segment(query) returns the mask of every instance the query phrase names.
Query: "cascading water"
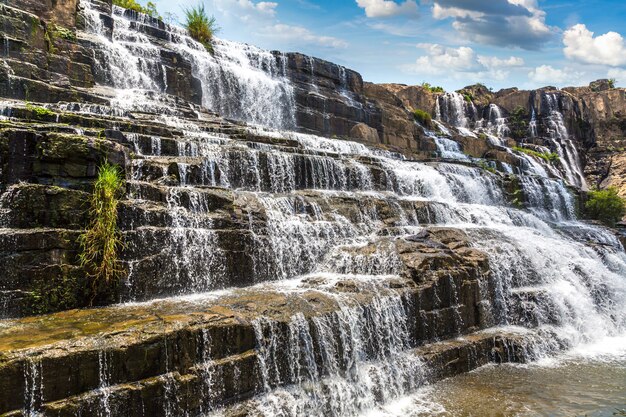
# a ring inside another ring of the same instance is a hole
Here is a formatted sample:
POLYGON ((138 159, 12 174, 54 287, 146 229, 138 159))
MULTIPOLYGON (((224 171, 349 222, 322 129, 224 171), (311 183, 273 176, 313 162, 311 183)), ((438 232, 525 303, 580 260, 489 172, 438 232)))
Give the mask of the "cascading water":
POLYGON ((468 104, 464 96, 456 92, 450 92, 438 97, 436 112, 436 118, 453 126, 461 130, 465 133, 470 133, 471 137, 473 134, 469 129, 470 120, 467 114, 469 105, 473 108, 473 104, 468 104))
MULTIPOLYGON (((209 53, 203 45, 190 38, 183 29, 167 25, 168 47, 192 63, 193 75, 201 82, 203 106, 227 117, 271 127, 288 129, 295 127, 295 102, 293 88, 286 78, 287 64, 285 57, 249 45, 214 39, 214 54, 209 53)), ((97 62, 102 64, 99 70, 103 82, 119 89, 140 89, 163 92, 167 90, 167 68, 162 64, 159 49, 141 32, 141 27, 150 23, 136 20, 121 8, 113 6, 113 19, 112 40, 108 36, 108 30, 103 23, 100 12, 92 5, 90 0, 83 0, 87 34, 94 40, 97 62)), ((139 104, 131 99, 131 104, 139 104)))
POLYGON ((559 160, 568 181, 572 184, 584 189, 587 187, 585 178, 582 170, 580 157, 565 125, 563 117, 559 105, 559 98, 557 94, 551 93, 545 93, 542 97, 542 102, 547 108, 548 115, 545 117, 549 130, 552 142, 559 156, 559 160))
MULTIPOLYGON (((414 328, 424 315, 393 282, 401 278, 402 261, 393 244, 404 239, 419 241, 419 234, 431 226, 461 229, 470 236, 473 247, 488 255, 490 272, 480 279, 480 304, 495 327, 534 337, 528 356, 538 358, 565 349, 626 334, 626 253, 610 232, 575 220, 574 199, 560 179, 551 179, 539 165, 533 176, 519 175, 519 193, 525 197, 516 204, 509 201, 503 178, 480 168, 451 163, 428 163, 409 160, 395 153, 358 144, 297 133, 240 126, 234 135, 211 133, 201 127, 206 120, 184 118, 173 111, 152 120, 153 124, 177 131, 172 137, 123 133, 134 150, 128 198, 159 220, 160 226, 129 225, 130 232, 161 251, 142 258, 143 246, 130 247, 126 256, 130 271, 127 298, 132 302, 138 289, 134 273, 148 268, 168 302, 175 303, 181 293, 219 300, 234 293, 225 263, 224 234, 245 228, 245 242, 234 243, 252 264, 249 283, 259 283, 267 291, 296 297, 300 306, 326 296, 333 304, 329 314, 293 312, 285 302, 282 322, 266 313, 253 319, 255 363, 260 375, 260 392, 246 405, 259 415, 353 416, 377 412, 387 404, 412 393, 427 381, 428 370, 412 349, 429 340, 415 340, 414 328), (208 194, 229 206, 230 219, 216 218, 208 194)), ((294 128, 293 91, 285 77, 286 65, 281 56, 244 45, 217 40, 213 57, 179 29, 168 28, 170 47, 189 60, 202 86, 204 105, 225 115, 272 128, 294 128)), ((167 89, 163 68, 156 64, 150 43, 117 7, 114 11, 113 39, 109 41, 95 9, 85 2, 87 29, 100 47, 104 83, 121 89, 138 88, 161 92, 167 89), (126 53, 134 58, 119 63, 126 53)), ((449 93, 438 99, 438 118, 461 129, 468 129, 467 102, 459 93, 449 93)), ((580 172, 576 154, 553 98, 548 98, 555 140, 562 145, 572 182, 580 172)), ((208 334, 200 345, 205 390, 198 395, 213 399, 225 383, 214 371, 208 334)), ((459 311, 459 287, 451 275, 442 280, 449 289, 446 301, 433 292, 433 304, 447 303, 453 321, 451 335, 460 337, 465 325, 459 311)), ((113 413, 109 357, 104 353, 98 358, 100 410, 104 416, 113 413)), ((33 416, 42 399, 41 368, 34 363, 24 371, 28 390, 24 409, 33 416)), ((174 415, 176 390, 165 340, 166 397, 169 414, 174 415)), ((504 134, 505 124, 499 109, 493 108, 488 119, 497 136, 504 134)), ((455 159, 462 159, 460 149, 441 141, 442 149, 455 159)), ((207 416, 214 411, 210 405, 202 411, 207 416)), ((428 250, 441 249, 427 241, 428 250)))

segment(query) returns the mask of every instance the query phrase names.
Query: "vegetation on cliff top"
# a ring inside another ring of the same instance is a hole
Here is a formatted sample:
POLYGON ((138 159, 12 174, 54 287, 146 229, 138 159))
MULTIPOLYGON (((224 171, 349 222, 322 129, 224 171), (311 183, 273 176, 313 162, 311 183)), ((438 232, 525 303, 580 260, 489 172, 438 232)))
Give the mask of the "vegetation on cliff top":
POLYGON ((209 17, 206 12, 203 3, 196 6, 184 9, 185 16, 186 18, 185 27, 193 39, 203 44, 207 51, 213 53, 213 46, 212 41, 215 34, 219 29, 214 16, 209 17))
POLYGON ((113 0, 113 4, 120 7, 149 15, 149 16, 160 19, 160 16, 156 8, 155 3, 149 1, 145 7, 136 2, 136 0, 113 0))
POLYGON ((585 205, 585 208, 587 216, 592 219, 597 220, 608 226, 612 227, 626 215, 626 201, 619 196, 617 191, 614 187, 610 187, 603 190, 594 190, 589 192, 588 199, 585 205))
POLYGON ((80 257, 81 265, 92 279, 93 297, 97 294, 100 286, 110 284, 121 275, 123 271, 118 256, 123 245, 120 232, 117 225, 119 199, 124 190, 124 182, 120 168, 105 162, 99 169, 90 203, 90 223, 87 229, 81 236, 79 240, 82 250, 80 257))
POLYGON ((428 91, 432 93, 443 93, 446 91, 440 86, 432 86, 430 83, 424 82, 421 85, 421 87, 428 91))

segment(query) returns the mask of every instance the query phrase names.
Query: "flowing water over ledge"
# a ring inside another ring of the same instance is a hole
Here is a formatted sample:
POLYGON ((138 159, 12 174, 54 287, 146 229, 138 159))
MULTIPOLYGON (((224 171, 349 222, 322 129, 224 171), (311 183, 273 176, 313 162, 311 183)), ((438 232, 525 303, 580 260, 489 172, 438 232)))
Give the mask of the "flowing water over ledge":
MULTIPOLYGON (((356 143, 279 130, 295 129, 293 87, 287 78, 284 56, 225 41, 217 41, 214 57, 176 28, 168 28, 164 42, 188 59, 201 84, 203 105, 225 116, 278 130, 236 125, 201 112, 166 108, 167 73, 155 44, 115 7, 111 40, 96 11, 86 1, 87 35, 98 47, 101 82, 119 89, 111 121, 101 120, 134 155, 128 165, 129 209, 136 214, 124 229, 132 243, 124 259, 130 267, 125 301, 161 300, 0 323, 2 375, 11 375, 5 409, 33 416, 61 407, 88 415, 128 417, 131 405, 158 407, 157 412, 135 410, 133 416, 204 416, 217 409, 243 403, 249 416, 266 416, 451 415, 553 415, 588 412, 565 407, 582 386, 599 386, 597 393, 587 390, 589 407, 613 407, 614 398, 623 398, 623 388, 611 388, 612 377, 623 381, 623 359, 607 364, 569 360, 547 368, 544 362, 561 351, 623 335, 626 327, 626 256, 620 243, 606 230, 576 221, 574 198, 565 183, 583 186, 577 151, 564 125, 557 97, 545 96, 551 137, 564 165, 558 169, 522 154, 529 167, 518 170, 516 193, 525 196, 514 205, 508 196, 511 177, 472 164, 456 141, 433 135, 443 158, 464 163, 410 161, 401 155, 356 143), (420 389, 437 370, 461 361, 461 353, 442 364, 430 359, 438 353, 432 345, 469 352, 454 373, 464 372, 491 361, 538 360, 536 365, 492 367, 420 389), (139 129, 129 114, 140 110, 149 125, 139 129), (518 339, 505 332, 509 326, 523 326, 527 332, 518 339), (234 284, 252 288, 233 291, 234 284), (586 378, 574 384, 578 372, 586 378)), ((502 145, 507 126, 498 107, 493 107, 479 128, 475 107, 455 92, 440 98, 437 118, 476 140, 486 131, 491 142, 502 145)), ((103 118, 102 109, 92 107, 84 111, 103 118)))

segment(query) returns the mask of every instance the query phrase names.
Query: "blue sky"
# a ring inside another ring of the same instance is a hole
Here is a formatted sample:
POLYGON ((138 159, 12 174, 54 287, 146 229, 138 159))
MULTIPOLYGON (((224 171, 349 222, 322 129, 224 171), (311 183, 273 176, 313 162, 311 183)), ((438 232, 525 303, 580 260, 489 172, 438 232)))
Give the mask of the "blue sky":
MULTIPOLYGON (((532 88, 549 85, 559 86, 582 85, 599 78, 616 78, 620 86, 626 85, 626 0, 270 0, 204 0, 207 11, 216 17, 221 28, 220 37, 253 44, 266 49, 301 52, 344 65, 361 73, 366 81, 414 84, 426 82, 454 90, 479 81, 496 89, 513 86, 532 88)), ((197 4, 199 0, 184 0, 180 2, 156 0, 161 15, 170 12, 182 17, 181 6, 197 4)))

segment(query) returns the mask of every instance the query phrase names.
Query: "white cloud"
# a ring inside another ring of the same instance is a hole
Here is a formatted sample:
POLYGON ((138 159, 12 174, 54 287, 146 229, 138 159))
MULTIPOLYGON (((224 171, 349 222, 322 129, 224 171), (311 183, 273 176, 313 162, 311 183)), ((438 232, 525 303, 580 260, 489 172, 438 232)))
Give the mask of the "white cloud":
POLYGON ((375 23, 368 23, 368 26, 373 29, 381 31, 395 36, 406 37, 415 37, 420 35, 423 33, 422 29, 411 21, 407 21, 406 23, 398 24, 397 22, 387 23, 378 21, 375 23))
POLYGON ((589 31, 584 24, 577 24, 564 32, 563 39, 565 56, 569 58, 583 63, 616 66, 626 65, 626 43, 623 37, 619 33, 611 32, 595 37, 593 32, 589 31))
POLYGON ((500 46, 515 46, 530 50, 537 49, 554 35, 556 29, 548 26, 545 22, 546 13, 539 8, 535 0, 435 0, 432 10, 433 18, 438 19, 454 19, 452 26, 467 38, 478 43, 500 46))
POLYGON ((414 17, 418 15, 418 6, 415 0, 406 0, 399 4, 392 0, 356 0, 358 7, 365 9, 366 16, 370 18, 385 18, 397 16, 403 16, 414 17))
POLYGON ((528 77, 533 82, 545 85, 553 85, 555 84, 562 85, 566 83, 574 85, 580 81, 582 74, 574 71, 568 68, 560 69, 555 68, 549 65, 542 65, 529 72, 528 77))
POLYGON ((236 16, 243 21, 254 21, 258 19, 271 19, 275 17, 278 4, 279 3, 262 1, 256 3, 250 0, 213 0, 213 6, 223 14, 236 16))
POLYGON ((429 74, 438 74, 441 70, 458 71, 471 71, 476 65, 476 58, 473 49, 468 47, 451 48, 442 46, 437 44, 421 44, 417 46, 426 50, 427 54, 418 58, 413 65, 415 72, 429 74))
POLYGON ((521 58, 512 56, 508 58, 502 58, 486 56, 480 55, 477 59, 479 63, 488 68, 513 67, 518 67, 524 65, 524 60, 521 58))
POLYGON ((347 48, 349 44, 345 41, 334 37, 316 35, 307 28, 277 23, 277 24, 267 27, 263 29, 263 35, 268 37, 279 38, 287 40, 295 39, 300 43, 310 44, 327 47, 340 49, 347 48))
POLYGON ((477 19, 485 15, 480 12, 475 12, 473 11, 455 7, 443 7, 436 3, 435 3, 432 10, 433 17, 436 19, 441 20, 449 18, 472 18, 477 19))
POLYGON ((467 78, 472 77, 478 80, 503 80, 507 78, 509 73, 506 69, 512 67, 517 67, 524 64, 523 59, 516 57, 502 58, 491 56, 476 55, 475 51, 472 48, 463 46, 457 48, 447 47, 436 44, 426 44, 422 43, 417 45, 417 47, 425 50, 427 54, 420 57, 412 64, 402 66, 402 69, 406 72, 414 74, 435 75, 447 74, 455 78, 467 78))

